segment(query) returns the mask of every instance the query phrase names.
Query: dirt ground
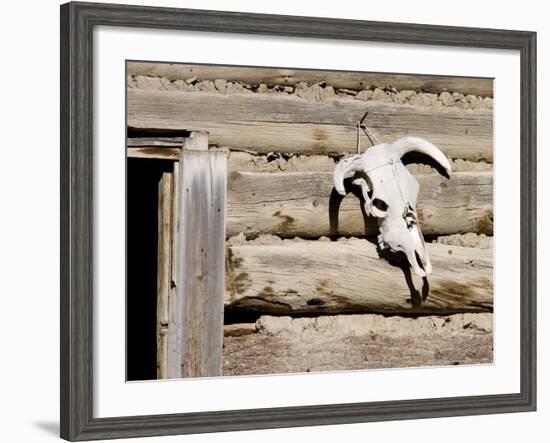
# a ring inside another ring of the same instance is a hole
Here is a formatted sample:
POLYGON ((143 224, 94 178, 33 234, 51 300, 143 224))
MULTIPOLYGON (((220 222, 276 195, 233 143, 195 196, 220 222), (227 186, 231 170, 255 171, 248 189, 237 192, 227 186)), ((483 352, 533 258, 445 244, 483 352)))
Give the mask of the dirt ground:
POLYGON ((223 375, 242 375, 311 372, 387 368, 460 365, 493 363, 493 349, 492 314, 460 314, 444 317, 423 317, 419 318, 387 317, 366 314, 366 315, 330 317, 319 322, 317 318, 293 319, 286 317, 263 317, 252 327, 234 327, 225 334, 223 375), (347 329, 341 327, 345 324, 349 325, 347 329))

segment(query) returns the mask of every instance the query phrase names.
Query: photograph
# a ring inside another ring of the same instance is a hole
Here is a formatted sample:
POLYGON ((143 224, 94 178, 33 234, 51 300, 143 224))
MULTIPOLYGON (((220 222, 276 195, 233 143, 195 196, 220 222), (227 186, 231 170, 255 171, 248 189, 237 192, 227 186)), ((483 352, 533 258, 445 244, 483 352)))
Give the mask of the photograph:
POLYGON ((549 432, 550 386, 537 376, 550 371, 550 331, 547 269, 550 257, 550 199, 543 196, 550 187, 550 134, 543 123, 550 119, 550 98, 544 69, 550 67, 550 15, 542 2, 461 2, 453 8, 435 0, 376 4, 346 0, 335 2, 184 0, 98 0, 74 1, 7 2, 2 21, 4 133, 0 178, 3 201, 1 267, 3 373, 1 377, 2 441, 9 443, 85 442, 218 443, 337 443, 381 441, 391 443, 538 443, 549 432))
MULTIPOLYGON (((476 426, 481 435, 522 437, 506 431, 526 426, 497 426, 496 414, 506 414, 507 425, 537 408, 537 255, 537 84, 537 26, 486 13, 482 22, 472 21, 471 7, 449 16, 434 8, 376 10, 317 4, 315 10, 223 10, 225 6, 210 9, 76 2, 60 7, 59 61, 60 99, 59 213, 60 217, 59 436, 70 441, 212 433, 238 434, 237 439, 281 433, 305 439, 290 428, 322 429, 321 441, 331 427, 337 439, 349 439, 337 429, 360 429, 357 435, 448 436, 464 440, 462 431, 476 426), (423 432, 429 417, 443 429, 423 432), (455 419, 469 424, 448 432, 455 419), (400 422, 410 423, 396 434, 400 422)), ((42 213, 32 185, 32 218, 42 213)))
POLYGON ((493 165, 493 78, 460 77, 413 74, 300 69, 291 67, 232 66, 168 61, 126 60, 126 381, 203 377, 223 377, 494 364, 493 275, 493 165))

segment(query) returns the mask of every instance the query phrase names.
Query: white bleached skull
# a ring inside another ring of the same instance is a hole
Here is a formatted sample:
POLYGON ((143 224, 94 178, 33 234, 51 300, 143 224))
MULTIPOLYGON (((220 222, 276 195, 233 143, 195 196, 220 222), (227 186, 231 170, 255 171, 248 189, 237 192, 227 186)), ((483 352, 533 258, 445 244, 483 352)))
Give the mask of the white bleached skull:
POLYGON ((353 184, 361 187, 367 213, 377 218, 380 232, 378 242, 381 249, 389 249, 395 252, 404 252, 414 272, 423 278, 431 273, 432 268, 418 221, 417 210, 417 199, 420 185, 403 164, 401 159, 406 153, 414 151, 427 155, 435 161, 450 175, 451 166, 446 156, 435 146, 426 140, 415 137, 404 137, 391 144, 384 143, 370 147, 364 153, 345 157, 336 165, 334 172, 334 187, 339 194, 345 196, 344 179, 355 176, 353 184))

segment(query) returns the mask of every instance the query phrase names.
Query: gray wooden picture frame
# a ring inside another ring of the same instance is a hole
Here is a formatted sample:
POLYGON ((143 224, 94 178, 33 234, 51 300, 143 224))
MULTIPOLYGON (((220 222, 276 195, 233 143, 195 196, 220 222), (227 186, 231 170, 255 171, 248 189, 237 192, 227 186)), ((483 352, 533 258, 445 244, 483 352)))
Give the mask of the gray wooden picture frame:
POLYGON ((422 25, 319 18, 85 3, 69 3, 61 6, 61 183, 61 305, 61 437, 70 441, 304 426, 529 411, 536 410, 536 33, 532 32, 422 25), (521 392, 494 395, 259 409, 142 416, 95 418, 93 414, 93 227, 94 219, 93 196, 93 90, 93 31, 95 26, 111 26, 221 32, 316 38, 439 45, 478 48, 510 49, 519 51, 521 59, 521 270, 521 362, 521 392))

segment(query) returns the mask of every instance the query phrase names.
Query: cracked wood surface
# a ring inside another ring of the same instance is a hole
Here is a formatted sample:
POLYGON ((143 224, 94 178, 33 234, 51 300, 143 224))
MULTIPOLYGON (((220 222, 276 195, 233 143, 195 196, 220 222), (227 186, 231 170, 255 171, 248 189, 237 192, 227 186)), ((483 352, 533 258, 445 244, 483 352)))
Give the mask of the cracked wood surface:
POLYGON ((166 378, 173 378, 221 375, 222 369, 224 274, 224 255, 227 153, 207 151, 207 141, 203 134, 192 134, 181 154, 178 177, 176 236, 177 236, 175 286, 169 306, 167 361, 166 378))
POLYGON ((166 378, 167 370, 167 355, 168 349, 167 334, 169 318, 169 298, 171 287, 172 274, 171 270, 172 264, 171 259, 172 237, 172 217, 173 173, 165 171, 161 175, 158 186, 158 217, 157 236, 158 240, 157 265, 157 327, 156 331, 157 337, 157 379, 166 378))
MULTIPOLYGON (((267 173, 233 172, 228 176, 228 198, 227 231, 229 236, 242 232, 249 237, 261 234, 273 234, 285 237, 302 237, 307 238, 332 235, 351 236, 376 235, 378 231, 376 219, 364 216, 359 198, 350 192, 343 200, 333 189, 332 172, 299 172, 267 173)), ((416 175, 420 185, 418 212, 421 227, 424 234, 449 234, 469 232, 493 234, 493 175, 491 171, 453 173, 449 180, 437 174, 416 175)))
POLYGON ((412 135, 427 139, 438 147, 450 158, 460 158, 476 161, 493 159, 493 110, 468 110, 449 108, 390 104, 372 101, 365 102, 351 99, 337 99, 320 102, 311 102, 295 96, 280 96, 264 94, 221 94, 204 92, 167 91, 128 89, 128 126, 134 130, 176 130, 205 131, 209 133, 209 143, 230 148, 248 149, 259 153, 278 152, 289 153, 338 155, 355 151, 356 141, 356 123, 365 111, 369 111, 368 124, 369 128, 381 142, 392 142, 403 136, 412 135))
POLYGON ((421 280, 411 274, 408 265, 401 267, 404 263, 398 256, 391 258, 393 264, 379 257, 376 246, 365 240, 348 240, 335 242, 306 241, 280 245, 245 245, 228 247, 226 253, 226 285, 225 308, 252 311, 264 314, 316 314, 362 312, 389 314, 448 314, 464 312, 493 312, 493 251, 434 244, 427 245, 434 271, 428 278, 430 294, 422 301, 424 287, 421 280))

